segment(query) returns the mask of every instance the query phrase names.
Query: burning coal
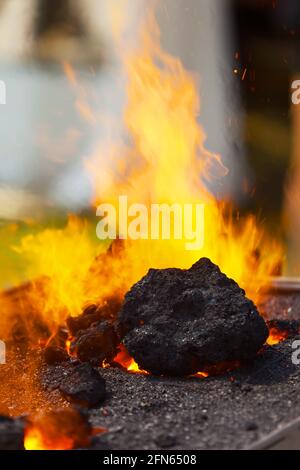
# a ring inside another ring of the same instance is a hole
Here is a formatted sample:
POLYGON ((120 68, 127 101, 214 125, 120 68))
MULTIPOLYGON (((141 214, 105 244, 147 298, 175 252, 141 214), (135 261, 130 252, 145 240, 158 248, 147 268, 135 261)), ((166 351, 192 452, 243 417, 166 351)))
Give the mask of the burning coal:
POLYGON ((235 282, 220 272, 219 268, 207 259, 202 258, 188 270, 171 269, 161 270, 152 270, 127 293, 119 316, 118 325, 124 339, 124 343, 128 351, 142 368, 155 374, 176 375, 189 375, 226 362, 252 359, 263 345, 268 336, 268 328, 253 303, 245 297, 244 293, 235 282))

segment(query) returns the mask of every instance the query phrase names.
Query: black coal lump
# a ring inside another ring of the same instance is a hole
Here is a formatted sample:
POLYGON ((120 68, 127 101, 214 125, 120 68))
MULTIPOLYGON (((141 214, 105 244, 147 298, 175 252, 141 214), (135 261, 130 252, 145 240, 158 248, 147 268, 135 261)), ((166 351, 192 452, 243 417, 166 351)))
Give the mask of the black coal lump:
POLYGON ((245 296, 245 293, 234 280, 230 279, 214 264, 208 258, 202 258, 189 269, 183 270, 175 268, 167 269, 150 269, 147 275, 134 285, 126 295, 118 319, 118 330, 128 351, 141 368, 158 375, 186 376, 226 361, 249 360, 253 358, 268 338, 268 328, 253 302, 245 296))

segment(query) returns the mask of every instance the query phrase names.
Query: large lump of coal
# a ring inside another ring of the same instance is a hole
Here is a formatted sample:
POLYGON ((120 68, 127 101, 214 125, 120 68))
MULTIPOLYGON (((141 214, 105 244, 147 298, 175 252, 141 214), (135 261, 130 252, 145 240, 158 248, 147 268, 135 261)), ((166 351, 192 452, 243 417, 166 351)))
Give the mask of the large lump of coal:
POLYGON ((252 359, 268 337, 268 328, 251 300, 245 297, 245 293, 236 282, 226 276, 208 259, 202 258, 188 270, 175 269, 149 270, 148 274, 132 287, 126 295, 118 320, 118 328, 127 349, 141 368, 156 374, 177 375, 189 375, 226 361, 247 360, 252 359))

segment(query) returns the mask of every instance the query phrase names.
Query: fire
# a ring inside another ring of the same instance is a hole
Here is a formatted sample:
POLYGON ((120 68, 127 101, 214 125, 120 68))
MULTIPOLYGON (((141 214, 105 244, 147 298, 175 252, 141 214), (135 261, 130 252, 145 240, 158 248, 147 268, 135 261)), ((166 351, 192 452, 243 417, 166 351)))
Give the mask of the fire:
MULTIPOLYGON (((228 275, 236 280, 255 301, 258 297, 260 288, 268 282, 269 275, 277 269, 282 259, 282 252, 277 243, 267 239, 254 217, 250 216, 245 220, 240 220, 229 207, 228 203, 218 201, 206 188, 205 181, 219 181, 227 172, 219 156, 205 150, 205 134, 198 122, 199 102, 196 83, 192 75, 185 71, 181 63, 161 50, 159 44, 159 32, 152 21, 148 30, 143 31, 139 49, 122 58, 128 81, 127 88, 128 99, 124 119, 130 145, 112 146, 104 164, 101 152, 87 161, 86 165, 91 177, 95 193, 94 204, 110 201, 116 208, 119 195, 127 195, 129 201, 141 203, 149 207, 151 203, 182 204, 205 203, 204 246, 197 251, 186 251, 184 240, 137 240, 127 243, 124 258, 118 260, 120 275, 128 286, 140 279, 150 268, 189 267, 202 256, 208 257, 228 275)), ((115 280, 108 280, 114 289, 115 280)), ((98 270, 101 278, 101 265, 98 270)))
POLYGON ((148 372, 141 369, 140 369, 138 365, 132 357, 131 357, 123 344, 122 343, 119 347, 119 352, 115 357, 113 361, 114 362, 121 365, 124 368, 129 372, 134 373, 146 375, 150 374, 148 372))
POLYGON ((92 435, 102 433, 107 430, 103 428, 92 429, 86 420, 85 416, 76 409, 70 408, 65 408, 37 414, 29 419, 25 429, 24 446, 26 450, 69 450, 81 447, 89 447, 92 435))
MULTIPOLYGON (((163 204, 205 203, 204 244, 200 250, 186 251, 185 240, 124 240, 123 249, 104 258, 98 255, 108 246, 95 240, 94 225, 91 232, 89 224, 77 217, 71 217, 64 229, 46 229, 37 234, 25 237, 15 249, 28 263, 27 277, 34 280, 26 300, 42 318, 51 331, 63 323, 67 316, 78 316, 86 305, 99 304, 111 296, 121 296, 151 268, 163 268, 172 267, 187 268, 204 255, 220 266, 221 270, 238 282, 256 302, 262 287, 267 285, 270 274, 275 272, 282 260, 282 250, 278 243, 268 238, 252 216, 241 220, 226 201, 220 201, 207 190, 206 182, 220 182, 227 172, 219 156, 211 153, 205 149, 205 134, 198 121, 199 111, 199 99, 197 85, 194 77, 184 69, 180 61, 161 50, 159 42, 159 32, 152 18, 142 32, 137 50, 127 50, 121 60, 127 79, 127 102, 124 114, 124 124, 126 131, 123 142, 115 142, 105 155, 99 150, 84 162, 94 189, 93 205, 103 202, 115 204, 120 195, 127 195, 129 202, 143 204, 150 208, 151 203, 163 204)), ((133 372, 141 372, 133 359, 124 357, 124 349, 115 359, 133 372)), ((97 113, 92 113, 75 99, 79 111, 88 121, 97 119, 97 113)), ((65 73, 76 90, 78 81, 73 70, 68 64, 64 64, 65 73)), ((32 315, 32 308, 26 308, 23 315, 32 315)), ((32 435, 38 439, 36 432, 32 435)))
POLYGON ((86 280, 89 270, 99 250, 90 240, 88 223, 74 216, 70 216, 67 226, 62 229, 46 229, 35 235, 27 235, 15 249, 27 262, 27 275, 29 279, 37 279, 38 282, 33 283, 27 300, 35 307, 51 330, 62 323, 68 314, 74 316, 81 314, 82 307, 90 298, 87 291, 86 280))
POLYGON ((268 345, 273 345, 277 344, 286 339, 287 339, 288 335, 288 332, 277 330, 279 329, 274 328, 270 328, 269 335, 267 342, 268 345))
POLYGON ((209 376, 210 375, 206 372, 199 372, 195 374, 194 377, 201 378, 205 378, 209 376))
POLYGON ((24 446, 26 450, 72 450, 74 444, 72 439, 67 437, 63 437, 57 436, 56 439, 50 440, 45 439, 44 435, 40 429, 32 427, 28 429, 25 433, 24 446))
MULTIPOLYGON (((48 423, 43 419, 41 422, 29 424, 25 430, 24 445, 25 450, 71 450, 80 447, 89 447, 90 445, 91 437, 108 431, 107 429, 98 427, 93 429, 85 428, 81 422, 77 422, 73 423, 74 429, 69 425, 69 429, 58 428, 53 427, 53 422, 48 423), (49 428, 44 428, 43 426, 48 424, 49 428), (74 426, 78 426, 77 430, 74 426)), ((64 412, 68 415, 68 411, 64 412)))
MULTIPOLYGON (((119 345, 119 352, 114 359, 113 362, 119 364, 130 373, 140 374, 145 375, 150 375, 147 371, 140 369, 138 365, 132 357, 131 357, 123 344, 119 345)), ((211 367, 209 371, 200 371, 190 377, 200 378, 203 379, 208 377, 211 375, 219 375, 226 372, 233 370, 239 367, 240 365, 239 361, 235 361, 230 363, 222 363, 217 366, 211 367)))

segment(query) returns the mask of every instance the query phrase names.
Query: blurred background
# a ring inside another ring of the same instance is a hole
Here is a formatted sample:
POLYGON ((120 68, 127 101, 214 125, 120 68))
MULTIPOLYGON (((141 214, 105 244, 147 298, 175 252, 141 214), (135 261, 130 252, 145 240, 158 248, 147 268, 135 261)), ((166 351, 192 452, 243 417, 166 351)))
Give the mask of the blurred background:
MULTIPOLYGON (((91 195, 89 182, 83 167, 83 157, 91 155, 98 142, 117 139, 122 133, 121 117, 124 104, 124 79, 119 58, 123 47, 137 42, 140 21, 145 15, 150 2, 139 0, 0 0, 0 79, 6 83, 6 105, 0 105, 0 220, 3 227, 8 227, 13 238, 14 225, 36 221, 60 223, 68 212, 88 212, 91 195), (118 29, 123 31, 117 44, 115 35, 118 29)), ((220 197, 230 198, 241 212, 256 212, 273 231, 284 227, 289 247, 288 273, 300 274, 300 208, 298 193, 300 186, 300 107, 291 105, 291 83, 298 75, 300 39, 300 3, 292 0, 157 0, 156 15, 161 32, 161 44, 167 51, 180 58, 185 66, 198 77, 201 108, 199 119, 206 133, 208 149, 221 154, 229 173, 222 183, 211 189, 220 197)))

